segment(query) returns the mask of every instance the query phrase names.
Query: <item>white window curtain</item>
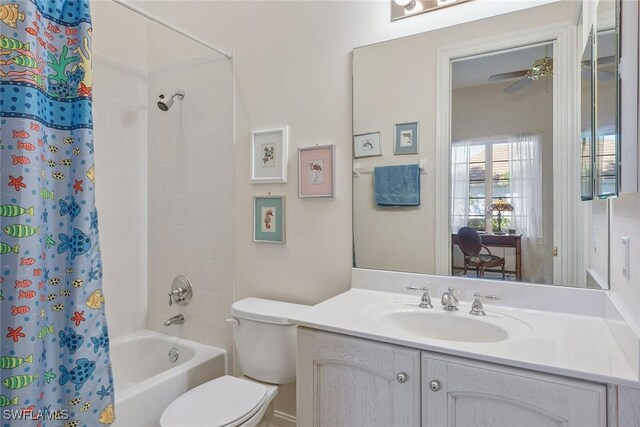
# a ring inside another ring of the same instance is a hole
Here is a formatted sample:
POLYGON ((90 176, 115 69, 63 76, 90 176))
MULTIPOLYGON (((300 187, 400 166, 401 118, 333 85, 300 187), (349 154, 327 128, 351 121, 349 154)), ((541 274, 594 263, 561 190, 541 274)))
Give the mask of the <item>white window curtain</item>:
POLYGON ((452 143, 451 157, 451 162, 452 166, 451 171, 451 231, 456 232, 462 227, 467 226, 469 218, 469 176, 470 142, 460 142, 452 143))
POLYGON ((541 196, 542 186, 540 146, 540 135, 516 135, 508 139, 510 188, 511 198, 511 203, 514 208, 514 226, 524 237, 537 239, 542 237, 542 209, 541 196))
POLYGON ((527 259, 525 275, 531 282, 544 282, 544 253, 542 219, 542 178, 541 155, 541 137, 537 134, 524 134, 508 137, 509 165, 511 203, 514 209, 513 214, 513 224, 511 228, 515 228, 523 237, 522 245, 523 259, 527 259))

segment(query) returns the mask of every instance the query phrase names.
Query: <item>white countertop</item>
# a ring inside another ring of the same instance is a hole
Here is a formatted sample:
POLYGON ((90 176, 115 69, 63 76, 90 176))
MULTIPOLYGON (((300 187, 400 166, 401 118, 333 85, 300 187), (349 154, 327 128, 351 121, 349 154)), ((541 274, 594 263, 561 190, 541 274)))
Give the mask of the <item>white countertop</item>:
MULTIPOLYGON (((294 323, 302 326, 442 353, 603 383, 640 387, 640 379, 631 367, 603 317, 545 311, 485 304, 487 315, 495 314, 519 319, 532 327, 531 333, 516 336, 500 342, 479 343, 450 341, 419 337, 388 326, 363 313, 364 309, 373 304, 414 301, 417 307, 421 296, 354 288, 308 309, 289 319, 294 323)), ((467 315, 471 304, 467 301, 460 301, 460 310, 452 315, 467 315)), ((434 310, 442 310, 437 293, 434 298, 434 310)))

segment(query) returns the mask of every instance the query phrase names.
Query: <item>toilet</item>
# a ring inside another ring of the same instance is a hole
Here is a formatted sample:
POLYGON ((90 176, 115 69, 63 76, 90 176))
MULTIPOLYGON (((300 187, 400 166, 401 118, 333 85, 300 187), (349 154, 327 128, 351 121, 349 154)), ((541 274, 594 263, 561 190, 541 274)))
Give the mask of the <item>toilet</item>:
POLYGON ((255 426, 268 427, 273 414, 273 400, 277 394, 279 384, 287 384, 296 380, 296 327, 287 320, 310 306, 256 298, 247 298, 233 303, 231 310, 232 322, 236 324, 235 333, 235 344, 239 366, 244 376, 240 378, 228 375, 217 378, 192 389, 175 400, 164 411, 160 419, 160 426, 165 427, 251 427, 255 426))

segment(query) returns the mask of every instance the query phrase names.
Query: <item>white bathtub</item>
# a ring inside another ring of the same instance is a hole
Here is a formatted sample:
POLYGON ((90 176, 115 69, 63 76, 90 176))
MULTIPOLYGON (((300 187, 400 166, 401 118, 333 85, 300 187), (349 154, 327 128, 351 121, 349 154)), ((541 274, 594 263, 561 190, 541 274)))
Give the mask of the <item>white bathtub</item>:
POLYGON ((162 413, 169 404, 183 393, 207 381, 225 375, 227 370, 227 359, 225 350, 162 334, 148 330, 143 330, 111 342, 111 357, 115 386, 115 398, 116 420, 113 427, 157 427, 162 413), (174 362, 169 361, 169 351, 173 348, 178 349, 178 359, 174 362))

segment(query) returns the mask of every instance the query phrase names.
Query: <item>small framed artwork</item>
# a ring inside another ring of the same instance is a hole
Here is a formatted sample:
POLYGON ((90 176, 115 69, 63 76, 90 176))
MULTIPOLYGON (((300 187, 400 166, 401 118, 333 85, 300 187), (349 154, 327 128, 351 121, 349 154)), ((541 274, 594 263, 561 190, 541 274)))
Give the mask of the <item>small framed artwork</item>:
POLYGON ((254 183, 287 183, 288 137, 288 127, 282 127, 252 131, 251 146, 251 181, 254 183))
POLYGON ((253 242, 259 242, 276 243, 285 244, 285 196, 254 196, 253 233, 253 242))
POLYGON ((396 124, 394 128, 395 139, 394 142, 394 155, 411 154, 418 154, 418 122, 409 122, 411 123, 396 124))
POLYGON ((299 198, 316 197, 334 197, 334 145, 326 145, 303 148, 298 149, 298 178, 299 198))
POLYGON ((364 134, 354 135, 354 158, 370 157, 375 156, 382 156, 381 147, 381 132, 373 132, 364 134))

